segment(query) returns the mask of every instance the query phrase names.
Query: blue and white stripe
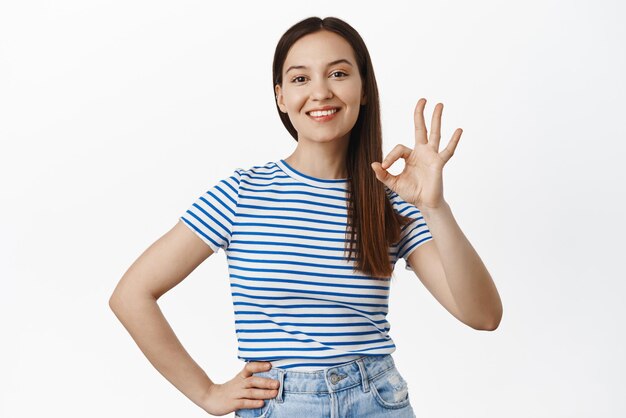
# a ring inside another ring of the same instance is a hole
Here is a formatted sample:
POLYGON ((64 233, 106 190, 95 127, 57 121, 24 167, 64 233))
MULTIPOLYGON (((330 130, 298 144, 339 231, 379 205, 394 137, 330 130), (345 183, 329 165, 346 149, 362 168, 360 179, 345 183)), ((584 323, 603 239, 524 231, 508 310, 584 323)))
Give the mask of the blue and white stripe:
MULTIPOLYGON (((347 204, 347 179, 328 180, 309 176, 297 171, 282 160, 247 169, 237 168, 231 176, 220 181, 196 200, 180 219, 216 252, 223 248, 227 256, 238 341, 238 358, 245 361, 271 361, 274 367, 302 371, 317 370, 355 359, 361 356, 393 353, 396 347, 389 333, 390 325, 387 319, 390 281, 376 280, 353 269, 354 262, 347 262, 345 253, 347 204)), ((393 266, 400 257, 406 259, 414 249, 432 238, 420 211, 387 188, 387 194, 395 210, 416 220, 402 228, 401 239, 389 249, 390 262, 393 266)))

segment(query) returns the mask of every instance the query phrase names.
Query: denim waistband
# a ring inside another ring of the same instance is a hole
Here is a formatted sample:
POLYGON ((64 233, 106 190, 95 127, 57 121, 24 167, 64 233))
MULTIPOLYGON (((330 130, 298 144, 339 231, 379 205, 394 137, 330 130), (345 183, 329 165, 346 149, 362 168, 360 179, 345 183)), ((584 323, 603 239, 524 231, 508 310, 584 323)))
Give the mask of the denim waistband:
POLYGON ((369 381, 384 372, 396 366, 391 354, 384 355, 365 355, 352 361, 323 369, 309 372, 301 371, 291 371, 287 369, 273 368, 268 371, 256 373, 254 375, 278 380, 280 384, 276 398, 276 402, 283 402, 283 392, 298 393, 330 393, 337 392, 361 385, 364 392, 369 391, 369 381))

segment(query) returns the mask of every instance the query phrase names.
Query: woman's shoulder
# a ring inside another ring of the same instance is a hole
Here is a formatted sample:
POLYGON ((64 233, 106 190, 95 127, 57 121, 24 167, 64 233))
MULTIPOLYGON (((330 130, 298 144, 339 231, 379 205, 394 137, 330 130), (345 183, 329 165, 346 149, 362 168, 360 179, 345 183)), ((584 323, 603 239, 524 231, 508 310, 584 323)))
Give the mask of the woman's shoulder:
POLYGON ((407 215, 407 213, 418 213, 421 211, 416 206, 411 203, 406 201, 402 197, 392 190, 385 185, 385 189, 387 197, 395 211, 401 214, 407 215))
POLYGON ((269 161, 269 162, 253 165, 249 165, 239 166, 232 170, 240 176, 251 177, 263 177, 275 172, 280 169, 274 161, 269 161))

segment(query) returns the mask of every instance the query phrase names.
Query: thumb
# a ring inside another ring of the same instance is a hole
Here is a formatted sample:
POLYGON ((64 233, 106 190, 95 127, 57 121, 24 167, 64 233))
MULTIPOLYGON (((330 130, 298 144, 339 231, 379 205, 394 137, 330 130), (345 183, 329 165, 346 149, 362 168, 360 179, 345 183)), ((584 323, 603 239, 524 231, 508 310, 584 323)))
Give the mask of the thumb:
POLYGON ((377 179, 384 184, 389 187, 389 181, 393 176, 386 170, 385 170, 379 162, 372 162, 371 166, 375 174, 377 179))

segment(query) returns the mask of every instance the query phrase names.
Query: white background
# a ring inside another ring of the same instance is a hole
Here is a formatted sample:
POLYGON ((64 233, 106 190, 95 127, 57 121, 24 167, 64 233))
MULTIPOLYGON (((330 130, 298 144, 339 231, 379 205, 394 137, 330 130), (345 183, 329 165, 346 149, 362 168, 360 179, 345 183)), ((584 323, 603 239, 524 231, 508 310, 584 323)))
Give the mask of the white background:
MULTIPOLYGON (((247 168, 289 156, 296 144, 279 121, 272 90, 271 67, 276 41, 293 24, 310 16, 343 18, 360 32, 371 53, 381 97, 385 155, 397 143, 413 146, 413 108, 420 97, 427 98, 427 127, 436 102, 444 103, 442 149, 458 126, 465 130, 455 154, 444 169, 444 194, 458 223, 490 271, 503 300, 504 316, 496 332, 475 331, 452 317, 399 261, 388 316, 397 350, 392 356, 408 383, 413 406, 418 417, 626 417, 625 343, 624 197, 626 33, 624 5, 617 1, 460 1, 363 3, 354 1, 279 2, 137 1, 1 1, 0 6, 0 272, 1 278, 0 413, 1 417, 200 417, 207 416, 153 368, 109 308, 108 298, 126 269, 152 243, 173 226, 179 217, 202 192, 238 167, 247 168)), ((158 302, 185 348, 215 382, 224 383, 244 366, 236 357, 234 317, 224 253, 220 251, 158 302)), ((401 161, 390 170, 401 172, 401 161)))

